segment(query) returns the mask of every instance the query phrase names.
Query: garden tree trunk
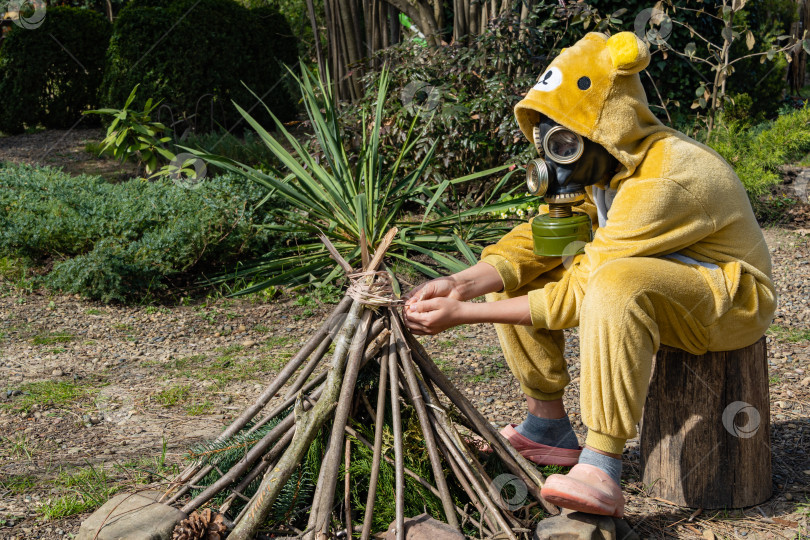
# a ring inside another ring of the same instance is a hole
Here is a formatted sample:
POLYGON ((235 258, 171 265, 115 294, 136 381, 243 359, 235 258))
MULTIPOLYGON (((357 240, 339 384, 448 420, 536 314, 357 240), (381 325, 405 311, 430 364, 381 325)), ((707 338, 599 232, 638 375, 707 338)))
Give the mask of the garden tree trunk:
MULTIPOLYGON (((432 46, 440 46, 451 36, 442 34, 446 25, 444 3, 440 0, 366 0, 360 5, 357 0, 325 0, 324 6, 327 34, 329 65, 337 98, 341 100, 356 100, 362 97, 363 90, 360 85, 360 78, 365 68, 379 69, 378 63, 369 61, 375 53, 399 42, 401 29, 398 18, 400 12, 406 14, 425 36, 427 43, 432 46)), ((485 33, 491 19, 508 11, 516 0, 452 0, 452 40, 457 42, 466 40, 485 33)), ((521 28, 528 22, 534 0, 523 0, 521 4, 521 28)), ((318 36, 310 0, 307 5, 314 33, 318 36)), ((325 61, 318 61, 323 74, 325 61)))
POLYGON ((788 81, 793 92, 799 92, 805 84, 806 68, 808 56, 804 49, 801 45, 801 41, 806 31, 810 30, 810 2, 807 0, 797 0, 798 8, 798 20, 792 24, 791 33, 799 39, 799 45, 791 52, 792 60, 788 67, 788 81))
POLYGON ((321 35, 317 24, 313 0, 306 0, 307 10, 314 37, 316 56, 318 65, 319 73, 326 73, 326 67, 321 48, 321 35))
POLYGON ((679 505, 706 509, 753 506, 769 498, 772 490, 769 415, 769 394, 766 346, 764 337, 752 345, 742 349, 695 356, 677 349, 662 347, 656 357, 643 419, 641 434, 641 458, 644 486, 651 486, 649 493, 679 505))

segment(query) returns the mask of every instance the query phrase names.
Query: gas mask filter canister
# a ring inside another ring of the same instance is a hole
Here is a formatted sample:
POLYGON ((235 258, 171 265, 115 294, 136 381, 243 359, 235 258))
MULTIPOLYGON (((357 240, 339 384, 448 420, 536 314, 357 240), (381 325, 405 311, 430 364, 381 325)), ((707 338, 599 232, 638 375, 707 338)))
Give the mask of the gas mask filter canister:
POLYGON ((607 176, 615 167, 617 162, 603 147, 556 123, 544 118, 534 129, 534 142, 540 158, 532 160, 527 166, 527 187, 530 194, 542 197, 549 207, 549 213, 537 216, 532 222, 535 254, 542 256, 571 256, 584 251, 584 245, 592 240, 592 225, 589 215, 582 213, 574 213, 572 207, 584 203, 585 195, 584 186, 595 184, 607 176))

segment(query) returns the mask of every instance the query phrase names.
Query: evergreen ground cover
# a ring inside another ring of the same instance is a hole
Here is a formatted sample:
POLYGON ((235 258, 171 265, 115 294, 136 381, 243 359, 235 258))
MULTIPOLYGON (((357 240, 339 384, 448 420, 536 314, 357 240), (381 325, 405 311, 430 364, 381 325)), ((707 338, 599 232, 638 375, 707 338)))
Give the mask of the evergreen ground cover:
POLYGON ((250 183, 233 176, 221 176, 207 179, 194 189, 186 189, 167 179, 151 181, 134 179, 114 185, 98 177, 83 176, 73 177, 58 170, 5 164, 0 166, 0 253, 3 257, 22 258, 36 264, 51 266, 50 271, 34 279, 35 283, 105 301, 130 301, 158 296, 172 285, 187 283, 183 278, 191 273, 199 275, 242 257, 255 256, 266 251, 274 237, 257 226, 269 224, 273 218, 256 206, 266 194, 250 183))

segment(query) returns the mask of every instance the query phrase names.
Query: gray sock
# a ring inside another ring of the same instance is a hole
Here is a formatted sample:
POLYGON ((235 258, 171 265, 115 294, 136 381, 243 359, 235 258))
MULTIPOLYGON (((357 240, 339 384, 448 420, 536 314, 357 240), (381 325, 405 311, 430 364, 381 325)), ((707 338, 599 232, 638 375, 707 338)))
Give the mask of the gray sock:
POLYGON ((592 450, 586 447, 580 455, 579 464, 588 464, 597 467, 606 473, 621 487, 622 460, 610 457, 592 450))
POLYGON ((523 436, 535 442, 549 446, 567 449, 579 449, 579 444, 576 435, 573 430, 569 419, 567 416, 557 419, 550 419, 538 417, 530 413, 527 413, 527 418, 519 425, 515 429, 523 436))

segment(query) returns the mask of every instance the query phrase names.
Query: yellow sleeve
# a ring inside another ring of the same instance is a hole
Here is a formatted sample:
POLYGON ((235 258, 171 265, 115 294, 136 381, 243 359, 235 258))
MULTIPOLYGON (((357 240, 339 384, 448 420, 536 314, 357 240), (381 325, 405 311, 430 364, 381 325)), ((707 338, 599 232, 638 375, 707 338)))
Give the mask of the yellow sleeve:
MULTIPOLYGON (((524 287, 543 273, 559 265, 561 259, 535 255, 530 222, 521 224, 516 227, 495 244, 485 248, 482 253, 481 261, 489 264, 497 270, 504 283, 504 292, 511 291, 524 287)), ((598 227, 596 207, 588 195, 586 201, 575 209, 583 211, 590 216, 595 228, 598 227)), ((539 210, 540 214, 548 212, 547 205, 542 205, 539 210)))
POLYGON ((676 182, 665 179, 641 179, 626 181, 615 198, 609 212, 609 219, 605 226, 596 231, 593 241, 586 246, 584 254, 577 256, 561 280, 529 293, 529 300, 533 326, 551 329, 569 328, 576 325, 579 319, 579 312, 590 275, 607 262, 627 257, 659 256, 673 253, 692 245, 715 231, 715 224, 706 210, 694 196, 676 182))
POLYGON ((559 263, 557 259, 535 255, 533 249, 533 241, 530 223, 523 223, 516 227, 495 244, 488 246, 483 250, 481 261, 491 265, 497 270, 504 283, 504 291, 512 291, 520 288, 537 278, 541 274, 559 263))

